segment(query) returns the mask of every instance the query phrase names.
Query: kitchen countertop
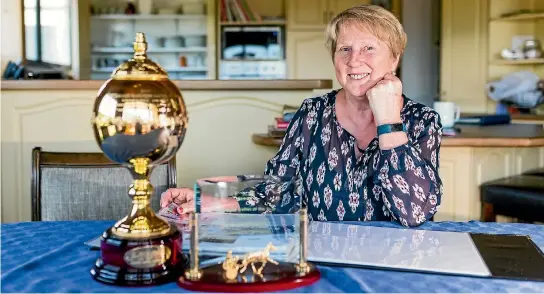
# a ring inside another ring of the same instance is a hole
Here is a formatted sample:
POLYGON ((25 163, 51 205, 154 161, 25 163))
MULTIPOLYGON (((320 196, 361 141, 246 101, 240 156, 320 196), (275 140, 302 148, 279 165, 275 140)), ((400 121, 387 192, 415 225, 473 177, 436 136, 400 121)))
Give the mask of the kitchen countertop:
POLYGON ((537 124, 544 124, 544 115, 532 114, 514 114, 510 116, 513 123, 518 123, 537 124))
MULTIPOLYGON (((521 124, 544 124, 544 115, 542 114, 510 114, 511 120, 512 123, 521 124)), ((461 117, 479 116, 482 115, 488 115, 490 114, 478 113, 461 113, 461 117)))
MULTIPOLYGON (((479 126, 471 125, 460 125, 461 132, 454 136, 443 136, 441 147, 544 147, 544 129, 543 125, 537 124, 509 124, 507 125, 479 126)), ((279 147, 283 138, 271 137, 266 134, 253 134, 252 139, 254 143, 258 145, 279 147)))
MULTIPOLYGON (((328 89, 332 88, 332 80, 303 80, 288 79, 284 80, 172 80, 181 90, 299 90, 328 89)), ((2 80, 1 85, 1 90, 94 90, 98 90, 105 82, 105 80, 2 80)))

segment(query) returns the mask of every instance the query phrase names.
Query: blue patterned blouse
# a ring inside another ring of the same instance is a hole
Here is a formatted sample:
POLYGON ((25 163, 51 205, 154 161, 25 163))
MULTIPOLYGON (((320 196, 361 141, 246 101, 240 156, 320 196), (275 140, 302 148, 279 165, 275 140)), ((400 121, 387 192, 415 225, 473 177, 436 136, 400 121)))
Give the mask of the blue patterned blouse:
MULTIPOLYGON (((310 218, 322 221, 397 221, 406 226, 416 226, 423 223, 435 214, 440 204, 443 187, 438 172, 439 165, 438 160, 442 134, 442 128, 438 114, 431 108, 415 102, 405 97, 401 117, 406 127, 409 139, 408 143, 389 150, 380 150, 378 137, 374 138, 365 150, 360 149, 359 158, 354 148, 358 148, 354 137, 340 126, 335 113, 335 103, 338 89, 322 96, 305 100, 291 121, 278 152, 266 165, 265 174, 296 179, 299 184, 310 218)), ((253 192, 238 199, 243 211, 274 211, 294 203, 290 193, 270 193, 271 186, 264 183, 253 192)))

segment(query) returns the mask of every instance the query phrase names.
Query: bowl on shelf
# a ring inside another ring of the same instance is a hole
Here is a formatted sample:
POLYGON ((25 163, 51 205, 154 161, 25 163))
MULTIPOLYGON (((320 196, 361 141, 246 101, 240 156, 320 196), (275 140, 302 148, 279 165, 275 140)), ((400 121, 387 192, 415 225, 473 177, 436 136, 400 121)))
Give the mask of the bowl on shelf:
POLYGON ((206 36, 202 35, 193 35, 189 36, 184 36, 184 42, 186 47, 205 47, 206 45, 206 36))
POLYGON ((534 59, 542 57, 542 48, 541 44, 539 40, 534 39, 532 40, 526 40, 523 45, 523 52, 526 58, 530 59, 534 59))
POLYGON ((171 36, 165 38, 164 45, 165 48, 177 48, 184 47, 184 38, 181 36, 171 36))
POLYGON ((161 48, 165 47, 165 37, 149 37, 148 39, 147 37, 148 48, 152 50, 157 48, 161 48))

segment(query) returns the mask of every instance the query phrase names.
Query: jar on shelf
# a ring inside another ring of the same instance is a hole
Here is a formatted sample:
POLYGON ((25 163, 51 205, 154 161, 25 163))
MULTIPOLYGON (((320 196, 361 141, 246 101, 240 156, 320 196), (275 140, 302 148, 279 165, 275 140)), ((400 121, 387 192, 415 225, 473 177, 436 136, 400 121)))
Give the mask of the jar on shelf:
POLYGON ((181 57, 180 55, 179 62, 179 66, 182 67, 187 67, 187 57, 183 55, 181 57))
POLYGON ((523 46, 523 50, 525 57, 526 58, 530 59, 534 59, 542 57, 542 47, 540 41, 536 39, 532 39, 534 40, 528 40, 524 42, 523 46))

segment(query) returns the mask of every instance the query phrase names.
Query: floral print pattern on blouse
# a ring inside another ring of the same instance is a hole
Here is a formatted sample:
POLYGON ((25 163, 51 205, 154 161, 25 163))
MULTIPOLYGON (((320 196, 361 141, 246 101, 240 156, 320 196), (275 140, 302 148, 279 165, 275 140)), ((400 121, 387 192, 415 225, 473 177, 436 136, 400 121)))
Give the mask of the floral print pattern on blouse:
POLYGON ((304 195, 302 201, 307 207, 310 219, 322 221, 395 221, 405 226, 417 226, 429 219, 437 212, 443 191, 443 185, 438 173, 439 167, 438 159, 442 135, 442 128, 438 114, 431 108, 415 102, 405 97, 401 116, 407 131, 408 143, 389 150, 380 150, 377 136, 373 139, 365 150, 360 149, 359 158, 356 152, 357 145, 354 137, 340 126, 336 116, 335 103, 338 89, 322 96, 306 99, 292 119, 277 154, 267 162, 265 174, 286 178, 294 178, 298 184, 299 193, 270 193, 271 184, 264 182, 250 193, 238 198, 242 211, 273 212, 292 206, 295 200, 292 194, 304 195))

